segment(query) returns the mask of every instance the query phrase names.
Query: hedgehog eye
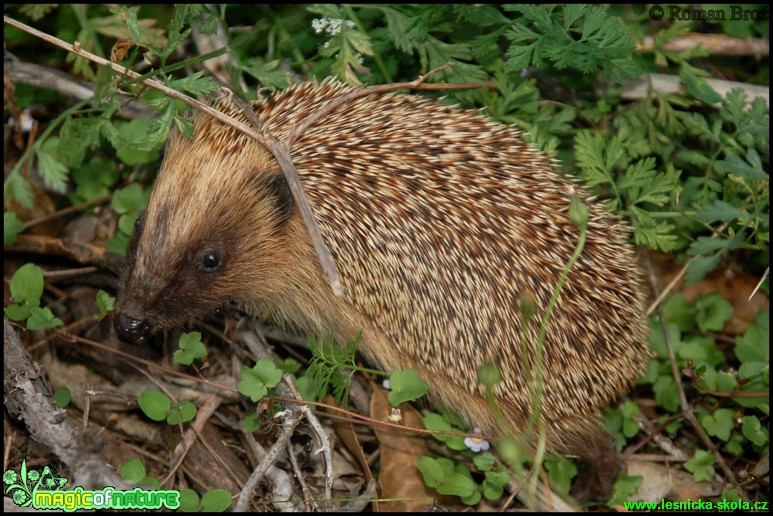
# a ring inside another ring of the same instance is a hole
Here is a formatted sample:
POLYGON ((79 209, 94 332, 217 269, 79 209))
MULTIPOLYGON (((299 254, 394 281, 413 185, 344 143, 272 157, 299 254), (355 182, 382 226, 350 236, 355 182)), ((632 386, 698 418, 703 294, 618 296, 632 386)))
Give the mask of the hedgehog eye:
POLYGON ((223 260, 221 254, 217 251, 213 250, 209 250, 204 253, 201 257, 199 264, 199 269, 205 272, 213 272, 221 269, 223 260))

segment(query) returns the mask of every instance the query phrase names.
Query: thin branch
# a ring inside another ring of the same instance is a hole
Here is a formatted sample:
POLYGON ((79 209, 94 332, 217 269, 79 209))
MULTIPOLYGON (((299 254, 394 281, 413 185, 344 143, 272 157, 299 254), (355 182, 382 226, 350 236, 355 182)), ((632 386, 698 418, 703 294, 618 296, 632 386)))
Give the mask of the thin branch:
MULTIPOLYGON (((6 50, 4 57, 4 69, 14 83, 23 84, 54 91, 68 97, 81 101, 94 96, 96 88, 92 83, 77 79, 62 71, 31 63, 21 61, 6 50)), ((140 104, 127 102, 131 100, 128 96, 118 93, 119 97, 126 102, 123 109, 116 111, 117 116, 129 119, 156 117, 156 112, 140 104)))
MULTIPOLYGON (((663 94, 675 94, 683 92, 685 88, 680 77, 666 74, 652 73, 624 83, 620 97, 626 100, 639 100, 650 95, 650 89, 663 94)), ((758 97, 762 97, 766 105, 769 106, 769 87, 711 78, 705 78, 705 82, 723 98, 733 89, 743 89, 747 95, 747 105, 758 97)), ((719 104, 711 104, 711 106, 718 108, 719 104)))
POLYGON ((111 199, 113 194, 111 193, 103 196, 88 200, 57 211, 28 221, 24 223, 24 231, 35 225, 62 217, 67 214, 77 212, 89 207, 99 205, 111 199))
POLYGON ((300 411, 294 411, 290 410, 278 414, 274 417, 284 416, 281 435, 267 453, 265 457, 255 469, 246 483, 241 493, 234 508, 234 512, 246 512, 252 493, 264 476, 270 467, 274 465, 289 442, 290 438, 293 434, 294 430, 301 418, 300 411))
MULTIPOLYGON (((682 384, 681 377, 662 306, 658 306, 658 314, 665 341, 672 373, 680 403, 681 411, 684 417, 691 425, 703 443, 713 454, 716 462, 724 472, 727 478, 739 492, 743 500, 749 500, 748 496, 738 482, 737 478, 703 428, 698 422, 693 409, 688 401, 682 384)), ((658 290, 658 282, 651 262, 647 256, 646 263, 651 287, 656 294, 658 290)))
MULTIPOLYGON (((721 34, 711 34, 687 33, 670 39, 660 46, 659 50, 670 52, 682 52, 699 46, 705 49, 713 56, 740 56, 749 55, 759 58, 769 55, 769 40, 760 38, 737 38, 721 34)), ((638 44, 636 50, 640 52, 648 52, 655 49, 655 36, 644 36, 642 43, 638 44)))

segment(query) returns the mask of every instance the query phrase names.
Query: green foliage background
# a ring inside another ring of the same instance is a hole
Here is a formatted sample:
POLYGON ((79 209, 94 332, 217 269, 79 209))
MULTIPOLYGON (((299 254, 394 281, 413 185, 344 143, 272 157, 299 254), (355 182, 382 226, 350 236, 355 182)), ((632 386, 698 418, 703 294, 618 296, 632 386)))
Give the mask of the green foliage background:
MULTIPOLYGON (((535 145, 554 156, 560 169, 594 190, 610 209, 631 223, 633 242, 690 261, 685 280, 694 284, 722 264, 761 278, 769 262, 769 109, 761 98, 751 99, 740 87, 721 97, 704 79, 719 78, 768 87, 769 61, 750 56, 721 56, 702 46, 674 53, 663 48, 674 37, 695 33, 768 39, 768 20, 732 20, 730 6, 705 6, 727 15, 725 21, 653 19, 649 6, 525 5, 221 5, 212 9, 202 5, 150 5, 134 6, 5 4, 5 14, 108 59, 119 38, 130 43, 119 63, 195 97, 215 91, 219 84, 201 69, 204 60, 228 55, 226 70, 236 88, 249 98, 299 82, 333 75, 348 83, 364 85, 408 81, 449 62, 454 66, 428 78, 435 83, 490 82, 494 87, 420 93, 481 111, 484 115, 519 129, 535 145), (208 36, 224 28, 225 46, 201 55, 191 39, 194 30, 208 36), (684 87, 680 93, 664 93, 651 88, 652 72, 678 77, 684 87), (649 87, 643 99, 623 99, 627 80, 640 79, 649 87), (647 37, 653 42, 650 50, 636 50, 647 37)), ((32 206, 34 196, 27 171, 34 168, 60 208, 110 194, 119 224, 107 246, 123 253, 136 218, 146 204, 164 142, 173 125, 186 135, 193 129, 184 105, 6 25, 4 47, 20 60, 58 69, 95 85, 94 97, 75 103, 50 90, 17 83, 11 99, 19 111, 31 107, 45 114, 33 144, 15 151, 15 161, 6 161, 5 207, 32 206), (121 91, 156 115, 127 121, 116 115, 128 101, 121 91)), ((704 388, 724 396, 701 394, 698 416, 710 435, 723 442, 723 453, 767 452, 767 430, 757 418, 768 416, 768 399, 733 398, 733 393, 767 390, 769 357, 757 349, 768 336, 768 312, 760 312, 755 323, 729 347, 720 347, 711 332, 720 332, 729 315, 720 298, 708 297, 689 304, 675 295, 666 302, 667 323, 681 367, 691 364, 704 388), (742 410, 742 424, 729 409, 742 410)), ((659 322, 652 320, 654 360, 641 384, 649 386, 671 432, 679 429, 668 417, 678 409, 659 322)), ((621 443, 637 434, 632 407, 608 413, 608 424, 619 429, 621 443)), ((24 227, 10 210, 4 218, 7 245, 24 227)), ((699 449, 701 460, 687 465, 698 477, 714 472, 708 456, 699 449)))

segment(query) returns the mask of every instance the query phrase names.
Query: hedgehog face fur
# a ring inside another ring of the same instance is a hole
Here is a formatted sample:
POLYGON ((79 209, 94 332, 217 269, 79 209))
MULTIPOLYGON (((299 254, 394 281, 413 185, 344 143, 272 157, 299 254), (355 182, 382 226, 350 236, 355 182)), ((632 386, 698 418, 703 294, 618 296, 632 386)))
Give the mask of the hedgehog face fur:
MULTIPOLYGON (((204 115, 196 117, 194 140, 173 136, 148 207, 135 232, 121 282, 115 327, 123 339, 137 341, 152 329, 167 329, 188 323, 232 299, 257 316, 284 321, 312 334, 331 329, 342 343, 364 330, 359 350, 385 370, 413 368, 430 384, 433 398, 464 415, 470 423, 494 433, 498 426, 487 405, 476 371, 491 359, 499 364, 503 379, 495 390, 511 429, 518 432, 532 407, 522 355, 533 365, 538 327, 559 276, 580 236, 568 217, 571 193, 576 191, 590 211, 586 248, 568 277, 551 320, 543 356, 544 379, 543 416, 547 425, 549 450, 579 455, 594 467, 584 497, 603 496, 619 468, 611 436, 598 429, 599 410, 631 387, 647 361, 645 309, 635 254, 625 241, 628 231, 583 189, 554 170, 554 162, 525 143, 517 131, 470 112, 411 95, 390 94, 356 98, 314 123, 290 151, 321 230, 341 275, 344 297, 335 298, 327 284, 303 224, 273 157, 261 145, 204 115), (523 329, 517 306, 525 293, 534 296, 536 310, 532 323, 523 329)), ((253 105, 262 124, 281 142, 310 114, 351 89, 333 81, 297 85, 253 105)), ((214 106, 244 121, 241 111, 222 99, 214 106)))

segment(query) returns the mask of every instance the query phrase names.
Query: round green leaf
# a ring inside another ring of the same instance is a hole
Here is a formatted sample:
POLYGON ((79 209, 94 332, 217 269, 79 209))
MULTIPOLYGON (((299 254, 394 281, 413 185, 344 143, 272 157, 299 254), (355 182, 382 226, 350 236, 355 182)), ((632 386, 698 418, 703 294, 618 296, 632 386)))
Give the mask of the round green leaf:
POLYGON ((120 467, 119 471, 120 477, 127 481, 138 483, 142 481, 146 476, 146 471, 142 462, 136 458, 129 458, 120 467))
POLYGON ((168 396, 160 392, 152 390, 147 390, 142 393, 138 399, 138 403, 143 412, 151 419, 155 421, 161 421, 165 420, 171 407, 171 402, 168 396))

